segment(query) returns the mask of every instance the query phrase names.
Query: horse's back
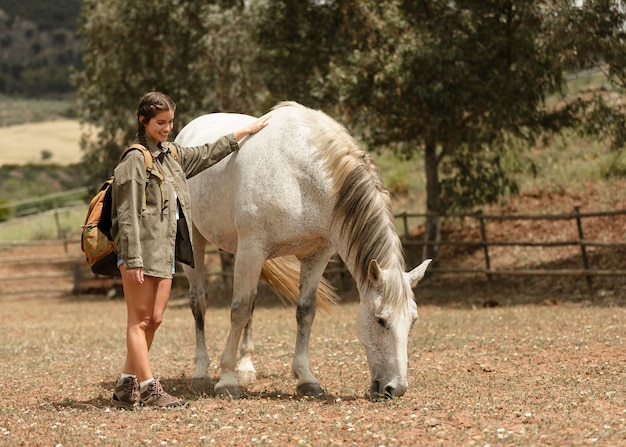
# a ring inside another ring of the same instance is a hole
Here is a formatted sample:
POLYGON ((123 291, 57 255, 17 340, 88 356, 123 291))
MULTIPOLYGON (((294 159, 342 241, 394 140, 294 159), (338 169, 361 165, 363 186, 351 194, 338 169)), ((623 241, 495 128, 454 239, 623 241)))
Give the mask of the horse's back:
MULTIPOLYGON (((327 245, 332 209, 330 197, 331 186, 316 148, 309 140, 310 130, 302 119, 298 108, 282 107, 272 111, 268 126, 261 131, 244 139, 239 150, 189 181, 192 198, 193 223, 203 236, 223 249, 235 253, 242 238, 250 243, 256 244, 270 256, 289 254, 305 255, 320 245, 327 245)), ((238 130, 256 119, 245 115, 217 113, 202 116, 190 122, 181 132, 175 141, 184 146, 192 146, 215 140, 225 134, 238 130)))

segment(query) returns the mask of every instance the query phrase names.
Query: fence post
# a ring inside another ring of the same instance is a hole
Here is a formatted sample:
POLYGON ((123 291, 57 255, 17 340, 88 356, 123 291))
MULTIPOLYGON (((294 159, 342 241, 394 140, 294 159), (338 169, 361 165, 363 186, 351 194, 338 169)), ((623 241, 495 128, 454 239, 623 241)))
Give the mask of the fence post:
POLYGON ((438 258, 439 242, 440 242, 441 222, 442 218, 440 214, 428 212, 426 215, 424 238, 424 243, 422 253, 422 259, 431 258, 435 260, 438 258))
MULTIPOLYGON (((588 271, 589 269, 589 263, 587 254, 586 247, 584 240, 584 235, 582 225, 582 219, 581 219, 579 206, 574 206, 574 212, 575 216, 578 230, 579 242, 581 249, 583 264, 585 270, 588 271)), ((594 296, 593 283, 591 275, 585 275, 586 280, 590 296, 594 296)))
POLYGON ((68 253, 68 243, 67 238, 65 233, 62 229, 60 222, 59 212, 59 208, 55 199, 54 201, 54 217, 57 230, 57 238, 59 239, 63 239, 64 243, 64 249, 65 253, 68 253))
POLYGON ((233 254, 224 251, 218 248, 222 271, 222 278, 224 285, 231 287, 233 286, 234 272, 234 266, 235 258, 233 254))
POLYGON ((492 276, 490 273, 491 270, 490 259, 488 248, 488 242, 486 234, 486 228, 483 216, 483 212, 482 209, 476 212, 476 216, 479 220, 481 237, 481 244, 482 244, 485 261, 486 269, 486 275, 488 283, 489 291, 491 291, 492 276))
POLYGON ((409 236, 408 221, 408 216, 406 211, 405 211, 400 214, 400 216, 403 221, 404 231, 405 241, 409 241, 410 235, 409 236))

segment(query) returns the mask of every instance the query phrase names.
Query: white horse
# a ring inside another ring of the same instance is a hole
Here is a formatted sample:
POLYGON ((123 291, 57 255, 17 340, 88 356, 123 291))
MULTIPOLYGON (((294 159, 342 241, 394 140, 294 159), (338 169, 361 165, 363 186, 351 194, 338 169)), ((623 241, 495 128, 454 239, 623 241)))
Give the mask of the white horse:
MULTIPOLYGON (((203 255, 207 240, 235 256, 230 332, 220 362, 221 378, 214 388, 217 395, 241 396, 240 384, 256 378, 251 356, 253 349, 250 327, 260 275, 278 293, 297 303, 296 317, 298 327, 292 366, 299 395, 317 396, 323 394, 323 389, 309 367, 309 339, 317 305, 327 305, 337 300, 333 290, 321 277, 332 255, 337 251, 355 280, 360 299, 357 315, 357 335, 365 348, 371 376, 369 391, 372 398, 402 396, 407 388, 407 348, 410 329, 418 315, 412 289, 424 275, 430 260, 425 261, 407 274, 400 240, 395 230, 389 195, 370 156, 361 149, 345 128, 325 114, 287 101, 272 108, 268 127, 244 140, 240 149, 209 169, 189 180, 192 200, 193 240, 196 269, 185 267, 190 287, 190 304, 196 323, 196 368, 192 377, 195 388, 212 383, 208 371, 210 360, 205 344, 204 323, 207 296, 203 255), (237 368, 237 351, 241 340, 241 358, 237 368)), ((186 125, 174 141, 184 146, 199 145, 240 128, 256 119, 246 115, 217 113, 201 116, 186 125)))

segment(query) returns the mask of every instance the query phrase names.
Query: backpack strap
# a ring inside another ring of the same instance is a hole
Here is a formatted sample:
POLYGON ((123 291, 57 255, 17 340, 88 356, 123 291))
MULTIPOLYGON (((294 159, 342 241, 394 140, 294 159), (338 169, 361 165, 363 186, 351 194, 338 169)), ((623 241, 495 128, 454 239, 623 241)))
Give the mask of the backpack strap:
POLYGON ((151 153, 147 148, 140 144, 136 143, 127 148, 121 156, 120 161, 132 150, 140 150, 144 157, 144 164, 146 171, 146 182, 151 174, 155 174, 162 182, 164 176, 156 170, 156 172, 153 172, 154 164, 154 158, 151 153))
MULTIPOLYGON (((163 188, 163 183, 165 178, 163 173, 158 169, 158 165, 155 170, 154 158, 151 152, 141 144, 135 143, 125 150, 120 158, 120 162, 131 150, 140 150, 144 157, 144 164, 146 171, 146 185, 151 175, 156 176, 159 180, 159 184, 161 192, 162 204, 162 209, 165 209, 165 196, 163 188)), ((145 210, 147 206, 145 193, 144 193, 142 206, 142 210, 145 210)))

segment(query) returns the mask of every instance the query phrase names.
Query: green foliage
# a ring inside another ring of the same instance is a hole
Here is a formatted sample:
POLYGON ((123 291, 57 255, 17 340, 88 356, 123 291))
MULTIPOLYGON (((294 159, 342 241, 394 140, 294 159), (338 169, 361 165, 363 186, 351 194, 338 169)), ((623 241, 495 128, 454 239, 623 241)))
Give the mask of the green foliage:
POLYGON ((454 212, 472 209, 478 205, 488 203, 494 203, 504 194, 516 195, 519 191, 519 186, 512 174, 513 170, 506 164, 505 155, 499 151, 491 151, 487 149, 480 151, 473 151, 469 146, 463 146, 456 149, 451 155, 443 167, 443 178, 441 182, 441 190, 443 209, 454 212), (488 185, 489 187, 478 187, 478 185, 488 185))
MULTIPOLYGON (((558 57, 563 48, 550 39, 553 22, 538 3, 529 1, 498 2, 481 0, 457 2, 385 2, 384 6, 374 1, 352 2, 351 13, 344 16, 348 33, 356 35, 349 41, 352 50, 344 63, 337 62, 327 81, 335 86, 342 100, 338 108, 350 116, 358 116, 365 136, 379 144, 403 145, 409 157, 418 150, 432 151, 430 171, 443 175, 441 181, 433 174, 447 200, 440 201, 438 185, 431 185, 430 210, 444 212, 444 205, 466 208, 494 200, 502 193, 515 188, 514 179, 499 162, 513 138, 532 144, 546 127, 544 100, 547 94, 564 88, 563 68, 558 57)), ((567 125, 569 116, 563 113, 559 125, 567 125)))
POLYGON ((10 205, 10 200, 0 199, 0 222, 2 222, 8 220, 13 216, 15 211, 13 207, 11 206, 10 205))
POLYGON ((53 117, 76 118, 76 110, 73 101, 67 99, 63 100, 43 99, 42 98, 36 99, 12 96, 8 96, 0 94, 0 101, 3 106, 0 110, 0 126, 9 126, 22 123, 39 122, 49 120, 53 117))
MULTIPOLYGON (((81 231, 81 227, 84 223, 86 208, 84 206, 77 208, 66 208, 60 209, 55 212, 43 212, 35 215, 14 219, 4 225, 0 226, 0 241, 29 241, 59 239, 66 235, 69 239, 76 240, 80 238, 81 231)), ((0 214, 2 211, 2 205, 0 202, 0 214)))
MULTIPOLYGON (((0 165, 0 200, 17 201, 39 197, 55 192, 78 188, 86 185, 86 173, 82 167, 77 165, 63 166, 30 164, 24 166, 0 165)), ((48 209, 53 206, 52 201, 41 208, 48 209)), ((71 197, 67 200, 76 200, 76 197, 71 197)))
POLYGON ((41 151, 41 160, 43 161, 47 161, 49 160, 53 157, 53 153, 49 150, 45 149, 41 151))
POLYGON ((621 178, 626 178, 626 153, 621 152, 619 153, 614 153, 610 158, 601 165, 601 172, 602 176, 608 180, 612 179, 621 178))
MULTIPOLYGON (((177 104, 176 122, 172 138, 189 121, 199 115, 217 111, 234 111, 253 114, 261 112, 255 107, 260 89, 254 78, 255 68, 250 65, 255 48, 248 44, 247 30, 251 29, 250 16, 242 13, 239 6, 227 10, 207 2, 173 2, 169 0, 114 0, 103 2, 96 0, 83 0, 80 32, 83 38, 84 58, 84 69, 75 75, 80 114, 84 121, 101 129, 95 141, 83 141, 87 165, 94 180, 106 178, 117 162, 122 149, 131 141, 136 131, 136 111, 139 100, 145 92, 157 90, 167 93, 177 104)), ((242 2, 219 2, 237 6, 242 2)))
POLYGON ((332 106, 333 101, 326 101, 324 81, 335 58, 342 55, 341 24, 342 11, 340 2, 321 2, 313 0, 269 1, 267 8, 260 9, 254 35, 255 43, 260 47, 254 62, 259 68, 258 78, 268 88, 269 94, 266 100, 268 106, 282 100, 294 100, 311 107, 332 106))
POLYGON ((575 128, 585 135, 608 135, 618 148, 626 139, 623 112, 603 94, 583 95, 568 90, 566 73, 604 61, 610 63, 605 76, 615 86, 625 78, 624 9, 621 1, 591 0, 578 7, 575 1, 499 0, 426 1, 392 0, 338 0, 332 1, 270 0, 262 2, 204 3, 166 0, 110 1, 83 0, 81 32, 85 48, 84 69, 76 75, 81 117, 101 130, 95 143, 85 143, 90 171, 100 180, 110 172, 122 148, 135 134, 135 107, 140 96, 147 90, 165 90, 178 104, 177 122, 184 123, 199 114, 216 111, 261 112, 278 100, 293 99, 341 118, 368 146, 390 146, 405 160, 423 156, 427 182, 427 210, 464 209, 495 201, 500 195, 516 191, 519 166, 512 162, 530 147, 566 129, 575 128))

